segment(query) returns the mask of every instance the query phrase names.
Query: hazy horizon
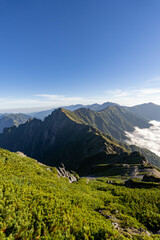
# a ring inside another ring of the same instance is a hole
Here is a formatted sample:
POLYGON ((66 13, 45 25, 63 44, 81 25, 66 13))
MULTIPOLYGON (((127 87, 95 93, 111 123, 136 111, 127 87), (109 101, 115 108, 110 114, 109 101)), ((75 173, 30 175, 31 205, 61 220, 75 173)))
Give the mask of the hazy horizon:
MULTIPOLYGON (((95 102, 88 104, 83 104, 85 103, 81 104, 82 103, 73 104, 65 105, 65 104, 57 106, 52 105, 54 106, 39 107, 35 108, 37 107, 31 108, 21 108, 5 109, 0 109, 0 114, 11 113, 25 113, 23 114, 38 112, 45 111, 60 107, 76 105, 82 105, 86 106, 84 105, 100 104, 100 105, 104 103, 108 102, 110 101, 106 101, 106 102, 99 103, 95 102)), ((125 106, 128 107, 127 103, 126 105, 120 105, 119 103, 115 102, 113 103, 118 104, 121 106, 125 106)), ((151 103, 156 104, 152 102, 144 102, 141 104, 146 104, 151 103)), ((131 107, 136 105, 131 105, 133 106, 128 106, 131 107)))

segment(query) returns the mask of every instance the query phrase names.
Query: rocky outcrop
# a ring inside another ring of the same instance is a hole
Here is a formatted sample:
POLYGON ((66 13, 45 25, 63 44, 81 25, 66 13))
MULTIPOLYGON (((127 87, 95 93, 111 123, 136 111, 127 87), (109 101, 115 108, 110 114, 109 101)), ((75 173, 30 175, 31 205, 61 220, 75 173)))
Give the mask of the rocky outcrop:
POLYGON ((57 168, 57 172, 59 177, 65 177, 69 179, 69 183, 70 183, 78 181, 78 176, 74 176, 71 172, 66 170, 64 164, 61 164, 61 167, 57 168))

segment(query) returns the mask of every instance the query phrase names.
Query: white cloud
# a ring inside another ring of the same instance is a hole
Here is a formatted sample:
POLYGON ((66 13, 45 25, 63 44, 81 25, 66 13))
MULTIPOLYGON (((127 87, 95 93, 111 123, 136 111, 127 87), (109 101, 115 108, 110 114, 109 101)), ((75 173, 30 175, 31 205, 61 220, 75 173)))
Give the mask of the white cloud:
POLYGON ((71 103, 72 102, 80 102, 85 100, 85 101, 87 100, 81 97, 67 97, 63 95, 56 95, 52 94, 54 95, 48 94, 38 94, 34 96, 39 97, 40 97, 47 100, 52 101, 54 101, 56 103, 63 102, 65 103, 66 101, 71 103))
MULTIPOLYGON (((65 106, 75 104, 84 104, 101 103, 101 104, 106 101, 106 98, 98 97, 91 98, 79 97, 73 97, 61 95, 56 95, 42 94, 38 94, 28 98, 1 98, 0 101, 0 112, 7 112, 4 110, 8 109, 10 111, 8 112, 13 112, 12 109, 16 109, 16 112, 22 110, 20 111, 24 112, 23 109, 25 110, 26 108, 31 109, 35 108, 39 109, 42 108, 48 109, 61 106, 65 106)), ((30 110, 27 110, 27 112, 30 112, 30 110)))
POLYGON ((160 88, 144 88, 140 89, 127 89, 123 90, 119 89, 111 90, 106 91, 108 101, 119 103, 120 105, 131 106, 135 105, 149 102, 153 102, 157 104, 160 104, 160 88))
POLYGON ((108 100, 104 97, 73 97, 62 95, 58 95, 42 94, 38 94, 34 96, 41 98, 41 101, 43 98, 45 102, 46 101, 52 102, 52 106, 54 103, 54 106, 60 106, 76 104, 88 104, 97 103, 101 104, 108 100))
POLYGON ((23 109, 28 108, 38 108, 36 109, 44 108, 48 109, 56 107, 63 106, 78 104, 83 104, 85 105, 90 104, 97 103, 101 104, 108 101, 117 103, 124 106, 132 106, 137 104, 141 104, 146 102, 153 102, 157 104, 160 104, 160 88, 143 88, 141 89, 126 89, 122 90, 120 89, 116 89, 104 91, 104 94, 100 96, 89 97, 73 96, 69 96, 53 94, 38 94, 24 98, 15 98, 17 97, 12 98, 8 97, 4 98, 0 98, 0 112, 2 112, 2 110, 9 109, 15 109, 19 108, 23 109))
POLYGON ((150 95, 160 93, 160 88, 149 88, 145 89, 134 90, 132 91, 136 94, 143 95, 150 95))
POLYGON ((128 142, 126 143, 138 146, 142 148, 146 148, 157 154, 159 157, 160 155, 160 122, 155 121, 151 121, 152 126, 149 128, 139 129, 141 128, 135 127, 135 130, 132 132, 126 132, 126 136, 130 139, 126 141, 128 142))

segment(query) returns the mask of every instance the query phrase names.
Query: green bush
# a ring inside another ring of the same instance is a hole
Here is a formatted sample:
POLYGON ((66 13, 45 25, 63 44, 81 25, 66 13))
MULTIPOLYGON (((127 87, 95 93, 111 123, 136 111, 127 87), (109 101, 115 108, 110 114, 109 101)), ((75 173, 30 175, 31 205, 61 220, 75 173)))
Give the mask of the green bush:
POLYGON ((69 184, 68 179, 58 177, 53 168, 49 172, 46 167, 27 157, 21 157, 14 153, 1 149, 0 152, 0 239, 54 239, 72 240, 79 239, 109 240, 140 239, 158 239, 155 234, 152 237, 135 235, 132 236, 124 230, 131 226, 137 229, 141 227, 155 232, 160 229, 160 190, 155 188, 153 189, 133 189, 127 188, 121 183, 110 184, 106 183, 106 179, 88 181, 85 177, 76 182, 69 184), (116 230, 112 224, 115 221, 117 221, 121 229, 120 231, 116 230), (102 209, 109 215, 117 220, 110 219, 101 213, 102 209))

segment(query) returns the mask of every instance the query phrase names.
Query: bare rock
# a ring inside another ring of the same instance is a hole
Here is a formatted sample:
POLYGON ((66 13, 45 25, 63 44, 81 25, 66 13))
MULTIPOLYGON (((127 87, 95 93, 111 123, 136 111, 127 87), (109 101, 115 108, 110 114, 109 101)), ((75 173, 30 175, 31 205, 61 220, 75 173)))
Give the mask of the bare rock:
POLYGON ((58 168, 57 167, 57 172, 59 177, 65 177, 69 179, 69 183, 76 182, 78 180, 76 176, 75 176, 65 169, 65 168, 64 164, 60 164, 63 166, 58 168))

